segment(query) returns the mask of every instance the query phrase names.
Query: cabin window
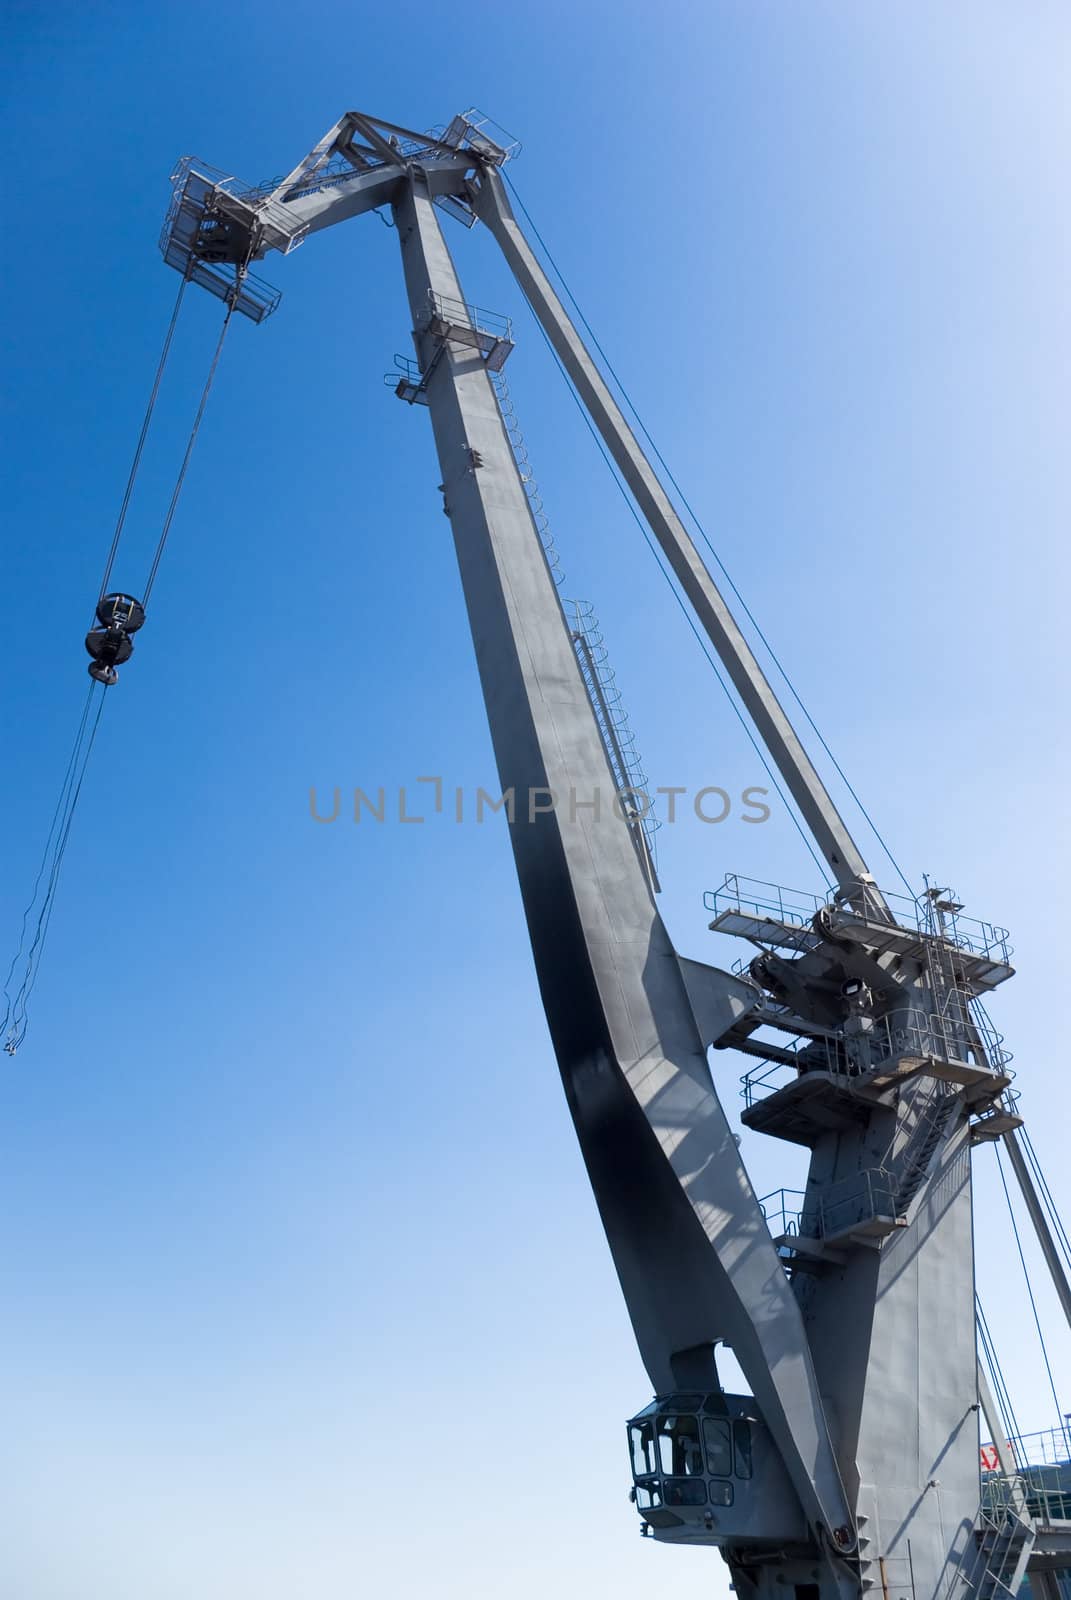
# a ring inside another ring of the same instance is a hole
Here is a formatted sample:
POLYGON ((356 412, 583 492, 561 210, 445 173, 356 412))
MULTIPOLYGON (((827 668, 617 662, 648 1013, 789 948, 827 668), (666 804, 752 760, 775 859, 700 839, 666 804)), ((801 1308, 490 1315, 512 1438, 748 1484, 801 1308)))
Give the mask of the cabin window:
POLYGON ((727 1507, 732 1505, 734 1501, 734 1487, 731 1481, 712 1481, 709 1485, 709 1498, 712 1505, 727 1507))
POLYGON ((701 1476, 704 1471, 703 1453, 700 1442, 698 1418, 667 1413, 658 1417, 656 1426, 659 1463, 663 1475, 669 1477, 688 1477, 701 1476))
POLYGON ((637 1483, 636 1488, 636 1504, 638 1509, 647 1510, 661 1505, 661 1486, 657 1480, 637 1483))
POLYGON ((632 1424, 629 1429, 633 1473, 636 1478, 650 1476, 658 1471, 653 1421, 632 1424))
POLYGON ((703 1422, 704 1439, 708 1472, 713 1476, 728 1478, 732 1476, 732 1444, 729 1420, 722 1418, 704 1417, 703 1422))
POLYGON ((667 1506, 696 1506, 706 1504, 706 1486, 702 1478, 669 1478, 663 1484, 664 1501, 667 1506))
POLYGON ((751 1479, 753 1470, 752 1459, 752 1444, 750 1426, 746 1420, 738 1419, 733 1422, 733 1440, 736 1477, 743 1479, 751 1479))

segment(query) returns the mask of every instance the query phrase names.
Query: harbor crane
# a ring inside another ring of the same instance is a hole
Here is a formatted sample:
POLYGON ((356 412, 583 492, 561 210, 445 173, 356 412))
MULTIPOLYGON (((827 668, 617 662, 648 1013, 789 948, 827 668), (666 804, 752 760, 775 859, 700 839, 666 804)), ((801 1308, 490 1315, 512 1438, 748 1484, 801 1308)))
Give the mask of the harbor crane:
MULTIPOLYGON (((279 296, 253 270, 269 253, 287 254, 318 231, 383 208, 396 226, 415 346, 396 374, 399 399, 429 412, 543 1005, 575 1128, 654 1398, 627 1423, 633 1498, 643 1535, 667 1543, 720 1548, 739 1597, 806 1600, 1006 1599, 1028 1573, 1045 1596, 1071 1542, 1071 1523, 1035 1514, 977 1360, 971 1150, 1000 1139, 1022 1164, 1008 1061, 981 1003, 1013 974, 1005 931, 968 918, 948 889, 901 897, 880 888, 731 610, 515 215, 504 169, 515 147, 474 112, 429 135, 351 111, 285 177, 254 189, 190 157, 178 166, 161 248, 169 265, 256 323, 274 311, 279 296), (582 639, 563 608, 495 386, 513 347, 512 324, 468 304, 441 226, 444 215, 492 234, 787 789, 834 887, 811 897, 729 876, 708 901, 713 931, 742 940, 747 956, 732 972, 678 954, 658 909, 656 880, 638 799, 600 807, 592 797, 621 796, 628 783, 582 639), (796 1210, 759 1204, 714 1083, 708 1050, 747 1056, 745 1126, 810 1151, 806 1189, 796 1210), (718 1349, 731 1349, 751 1393, 727 1393, 718 1374, 718 1349), (999 1460, 987 1493, 980 1467, 980 1415, 999 1460)), ((92 670, 109 684, 144 613, 131 596, 103 596, 92 670)))

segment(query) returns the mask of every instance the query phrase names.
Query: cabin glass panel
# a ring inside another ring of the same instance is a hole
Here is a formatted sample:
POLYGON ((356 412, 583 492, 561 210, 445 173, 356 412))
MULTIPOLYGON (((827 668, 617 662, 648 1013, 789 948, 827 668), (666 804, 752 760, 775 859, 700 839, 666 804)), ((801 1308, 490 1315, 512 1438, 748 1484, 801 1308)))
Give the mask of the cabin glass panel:
POLYGON ((701 1477, 704 1472, 703 1451, 701 1446, 698 1417, 691 1415, 671 1414, 660 1415, 657 1420, 657 1443, 660 1468, 664 1477, 701 1477))
POLYGON ((658 1473, 658 1460, 656 1451, 654 1425, 652 1420, 632 1424, 629 1429, 633 1473, 637 1479, 658 1473))
POLYGON ((703 1420, 703 1429, 707 1466, 707 1470, 712 1476, 728 1478, 732 1475, 732 1441, 730 1424, 727 1418, 707 1416, 703 1420))
POLYGON ((707 1501, 706 1484, 702 1478, 668 1478, 663 1483, 664 1503, 668 1506, 698 1506, 705 1505, 707 1501))

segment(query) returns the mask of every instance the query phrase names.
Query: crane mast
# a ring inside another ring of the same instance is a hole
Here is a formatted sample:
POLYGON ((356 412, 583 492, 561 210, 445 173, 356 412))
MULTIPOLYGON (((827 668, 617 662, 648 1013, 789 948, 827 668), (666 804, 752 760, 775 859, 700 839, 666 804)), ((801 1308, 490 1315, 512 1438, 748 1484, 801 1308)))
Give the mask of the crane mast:
POLYGON ((388 205, 397 228, 416 353, 396 392, 431 415, 445 510, 454 540, 540 990, 571 1114, 654 1397, 628 1424, 634 1497, 644 1533, 664 1542, 720 1547, 740 1595, 835 1600, 879 1590, 884 1600, 934 1600, 966 1589, 994 1600, 993 1549, 999 1540, 1005 1580, 1023 1576, 1037 1537, 1029 1515, 1014 1495, 995 1521, 981 1509, 975 1321, 970 1149, 1019 1125, 1005 1098, 1010 1075, 978 1000, 1012 974, 1003 931, 969 921, 944 889, 901 901, 880 891, 815 767, 513 213, 501 171, 510 152, 470 113, 433 137, 349 112, 281 183, 251 191, 191 160, 180 165, 163 245, 168 263, 260 321, 276 297, 246 269, 272 249, 284 254, 317 230, 388 205), (641 838, 630 820, 498 404, 493 377, 512 350, 511 330, 468 305, 439 220, 447 213, 492 233, 716 651, 838 885, 811 899, 728 877, 710 901, 713 930, 743 938, 755 954, 741 976, 678 955, 660 915, 641 838), (774 1235, 746 1172, 708 1065, 708 1047, 748 1056, 746 1125, 811 1151, 806 1194, 774 1235), (727 1394, 718 1374, 717 1347, 731 1347, 752 1393, 727 1394))

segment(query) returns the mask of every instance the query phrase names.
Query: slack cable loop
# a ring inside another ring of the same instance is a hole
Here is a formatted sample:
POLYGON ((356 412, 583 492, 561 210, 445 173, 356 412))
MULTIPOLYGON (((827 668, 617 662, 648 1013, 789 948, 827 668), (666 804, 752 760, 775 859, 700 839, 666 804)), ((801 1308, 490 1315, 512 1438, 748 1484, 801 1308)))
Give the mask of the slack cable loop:
MULTIPOLYGON (((106 691, 101 691, 87 740, 85 736, 90 700, 86 704, 64 786, 35 887, 35 897, 45 865, 49 865, 48 884, 39 912, 33 939, 26 956, 26 963, 19 988, 3 1024, 8 1030, 4 1045, 5 1052, 13 1056, 25 1038, 28 1026, 28 1003, 40 969, 40 962, 54 906, 57 887, 75 813, 104 707, 106 691), (57 816, 60 820, 58 832, 55 827, 57 816)), ((13 970, 21 954, 21 945, 11 966, 13 970)), ((96 688, 91 685, 90 697, 96 688)))
POLYGON ((65 807, 94 692, 94 685, 91 683, 84 703, 80 721, 49 828, 29 901, 24 909, 17 948, 13 956, 4 981, 5 1016, 0 1026, 0 1032, 6 1030, 11 1015, 12 1001, 10 986, 19 960, 23 953, 30 914, 35 906, 42 878, 53 851, 53 843, 61 813, 65 807))

